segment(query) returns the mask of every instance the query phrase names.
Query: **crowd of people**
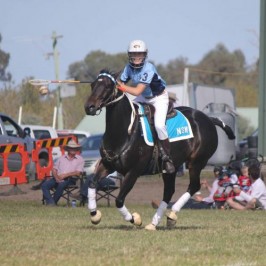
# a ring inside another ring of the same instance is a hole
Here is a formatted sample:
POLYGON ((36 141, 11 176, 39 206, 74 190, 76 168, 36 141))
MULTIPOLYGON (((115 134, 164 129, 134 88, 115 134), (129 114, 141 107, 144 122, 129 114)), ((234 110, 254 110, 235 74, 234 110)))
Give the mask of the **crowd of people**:
MULTIPOLYGON (((264 182, 261 177, 261 172, 260 165, 255 163, 248 166, 243 164, 240 169, 231 169, 230 167, 220 166, 215 166, 213 171, 214 173, 214 179, 211 186, 206 179, 201 179, 201 189, 208 189, 208 197, 202 197, 201 191, 197 192, 183 207, 183 209, 226 209, 245 210, 249 209, 256 210, 266 210, 266 187, 264 182)), ((157 208, 159 204, 153 200, 152 203, 152 207, 157 208)), ((168 206, 169 210, 175 202, 170 202, 168 206)))

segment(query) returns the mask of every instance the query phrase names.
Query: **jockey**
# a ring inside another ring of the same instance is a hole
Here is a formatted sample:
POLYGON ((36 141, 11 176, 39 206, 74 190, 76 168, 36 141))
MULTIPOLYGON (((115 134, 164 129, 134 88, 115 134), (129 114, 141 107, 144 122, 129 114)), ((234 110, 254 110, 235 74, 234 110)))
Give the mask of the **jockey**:
POLYGON ((159 75, 154 65, 146 60, 148 52, 146 45, 142 40, 134 40, 129 44, 128 51, 129 62, 125 67, 122 73, 119 81, 117 81, 117 88, 134 96, 137 96, 135 100, 137 102, 145 102, 155 106, 154 122, 159 141, 159 147, 163 163, 163 172, 170 173, 170 174, 175 172, 175 168, 172 160, 170 156, 170 145, 166 125, 166 118, 169 101, 168 93, 165 89, 166 83, 159 75), (132 85, 126 85, 129 80, 131 79, 132 85))

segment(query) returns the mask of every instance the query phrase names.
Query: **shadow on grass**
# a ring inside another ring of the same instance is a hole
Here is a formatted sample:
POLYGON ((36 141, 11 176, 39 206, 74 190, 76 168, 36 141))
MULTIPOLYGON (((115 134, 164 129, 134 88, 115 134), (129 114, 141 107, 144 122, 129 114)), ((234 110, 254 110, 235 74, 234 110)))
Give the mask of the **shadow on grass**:
MULTIPOLYGON (((139 227, 132 225, 118 225, 114 226, 94 225, 90 225, 86 226, 78 227, 78 229, 80 229, 85 230, 83 229, 90 230, 108 230, 106 229, 115 230, 129 231, 140 230, 145 230, 145 226, 141 226, 139 227)), ((157 231, 176 231, 195 230, 203 230, 207 228, 200 226, 195 226, 191 225, 193 226, 177 226, 173 228, 169 228, 161 226, 157 227, 157 231)))

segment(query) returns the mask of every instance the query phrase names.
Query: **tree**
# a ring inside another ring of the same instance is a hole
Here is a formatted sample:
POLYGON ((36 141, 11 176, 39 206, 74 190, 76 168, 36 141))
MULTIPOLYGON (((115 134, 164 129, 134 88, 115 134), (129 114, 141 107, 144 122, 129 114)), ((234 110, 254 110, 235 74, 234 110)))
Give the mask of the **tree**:
POLYGON ((68 75, 71 78, 73 78, 77 80, 86 80, 93 81, 97 76, 102 69, 108 69, 112 72, 117 72, 122 70, 127 62, 127 56, 125 53, 121 53, 113 55, 107 54, 104 52, 97 50, 99 51, 94 51, 87 55, 83 61, 77 62, 74 63, 69 66, 68 75))
POLYGON ((218 44, 214 49, 207 53, 199 63, 194 67, 196 68, 193 74, 193 79, 198 80, 199 83, 218 86, 225 86, 226 82, 230 76, 228 74, 232 73, 232 77, 236 73, 241 74, 245 74, 245 57, 241 50, 237 50, 233 52, 231 54, 223 44, 218 44))
POLYGON ((187 58, 179 57, 179 58, 169 61, 170 62, 165 65, 167 66, 159 65, 158 64, 157 69, 160 74, 162 77, 167 83, 168 84, 176 84, 183 83, 184 70, 185 68, 188 64, 188 60, 187 58))
MULTIPOLYGON (((0 81, 11 81, 12 76, 11 75, 9 72, 6 72, 6 69, 9 63, 10 55, 2 50, 0 48, 0 81)), ((1 33, 0 35, 0 44, 2 40, 2 38, 1 33)))

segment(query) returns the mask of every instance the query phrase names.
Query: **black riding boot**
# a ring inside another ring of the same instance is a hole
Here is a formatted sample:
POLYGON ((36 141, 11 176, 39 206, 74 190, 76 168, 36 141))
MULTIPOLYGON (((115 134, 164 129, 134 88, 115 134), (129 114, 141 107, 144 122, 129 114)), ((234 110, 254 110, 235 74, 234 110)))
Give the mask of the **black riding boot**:
POLYGON ((159 140, 159 148, 161 156, 163 163, 163 172, 165 172, 169 174, 171 174, 175 172, 175 168, 173 162, 170 157, 170 144, 169 139, 164 139, 166 140, 159 140))

